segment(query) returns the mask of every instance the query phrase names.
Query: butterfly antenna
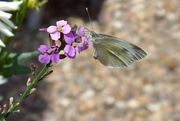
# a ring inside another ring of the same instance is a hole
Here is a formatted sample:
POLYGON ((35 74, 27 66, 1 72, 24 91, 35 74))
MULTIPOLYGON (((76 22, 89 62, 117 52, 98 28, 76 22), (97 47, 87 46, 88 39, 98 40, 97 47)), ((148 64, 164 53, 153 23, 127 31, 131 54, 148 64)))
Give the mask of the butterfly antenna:
POLYGON ((87 6, 86 9, 90 22, 92 29, 93 30, 94 30, 93 27, 92 23, 89 12, 87 6))

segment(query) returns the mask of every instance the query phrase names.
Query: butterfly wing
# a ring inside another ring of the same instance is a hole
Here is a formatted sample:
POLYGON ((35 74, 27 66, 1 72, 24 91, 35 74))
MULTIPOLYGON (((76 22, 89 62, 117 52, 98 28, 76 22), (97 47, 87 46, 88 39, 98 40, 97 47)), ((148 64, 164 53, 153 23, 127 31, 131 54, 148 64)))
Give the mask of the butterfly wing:
POLYGON ((130 65, 132 62, 143 58, 147 55, 142 49, 126 41, 122 40, 118 38, 113 37, 105 35, 99 34, 99 37, 94 40, 93 43, 94 51, 93 56, 94 58, 99 60, 102 64, 110 68, 118 68, 130 65))

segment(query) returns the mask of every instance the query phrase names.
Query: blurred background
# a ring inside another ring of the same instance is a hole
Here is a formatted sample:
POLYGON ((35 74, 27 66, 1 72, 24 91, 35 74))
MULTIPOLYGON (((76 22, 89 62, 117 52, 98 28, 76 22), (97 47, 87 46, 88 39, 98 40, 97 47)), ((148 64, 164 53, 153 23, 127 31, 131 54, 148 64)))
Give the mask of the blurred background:
MULTIPOLYGON (((81 53, 73 60, 64 59, 59 61, 59 63, 51 68, 54 72, 49 77, 37 84, 37 91, 26 99, 18 108, 21 112, 12 115, 7 121, 97 121, 180 121, 180 45, 180 0, 78 0, 74 1, 70 0, 49 0, 41 9, 38 15, 34 9, 29 11, 21 27, 14 40, 17 44, 16 52, 23 52, 37 50, 40 44, 48 44, 48 34, 45 32, 40 32, 38 28, 46 28, 51 25, 55 25, 56 21, 64 19, 72 26, 75 24, 79 26, 83 26, 92 29, 85 8, 88 6, 93 26, 95 32, 109 35, 117 37, 133 43, 146 51, 148 55, 143 59, 132 64, 128 67, 117 69, 110 69, 104 66, 92 57, 93 49, 92 47, 81 53)), ((24 76, 14 76, 9 79, 7 84, 0 85, 0 104, 8 103, 10 97, 14 97, 16 101, 21 93, 25 90, 26 81, 30 75, 24 76)), ((37 57, 25 63, 28 67, 33 63, 36 65, 38 70, 42 69, 43 65, 37 61, 37 57)))

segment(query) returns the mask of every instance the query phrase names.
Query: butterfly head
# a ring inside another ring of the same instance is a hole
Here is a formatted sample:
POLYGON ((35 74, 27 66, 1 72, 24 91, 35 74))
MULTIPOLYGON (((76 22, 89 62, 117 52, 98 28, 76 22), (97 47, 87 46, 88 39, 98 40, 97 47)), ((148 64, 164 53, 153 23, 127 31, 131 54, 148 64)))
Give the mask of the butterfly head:
POLYGON ((90 31, 90 40, 94 42, 100 35, 94 32, 95 31, 90 31))

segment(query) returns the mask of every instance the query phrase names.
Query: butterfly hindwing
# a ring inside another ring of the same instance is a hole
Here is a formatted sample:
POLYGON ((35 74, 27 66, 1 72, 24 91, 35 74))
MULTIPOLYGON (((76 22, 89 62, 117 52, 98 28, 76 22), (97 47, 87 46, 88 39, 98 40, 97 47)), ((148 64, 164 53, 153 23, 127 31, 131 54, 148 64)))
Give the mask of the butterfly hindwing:
POLYGON ((93 55, 95 59, 97 59, 104 65, 111 68, 118 67, 122 67, 127 65, 118 57, 110 51, 106 49, 103 49, 105 48, 101 45, 98 44, 93 47, 98 49, 94 49, 94 53, 93 55))

